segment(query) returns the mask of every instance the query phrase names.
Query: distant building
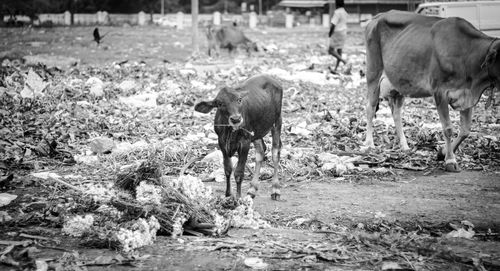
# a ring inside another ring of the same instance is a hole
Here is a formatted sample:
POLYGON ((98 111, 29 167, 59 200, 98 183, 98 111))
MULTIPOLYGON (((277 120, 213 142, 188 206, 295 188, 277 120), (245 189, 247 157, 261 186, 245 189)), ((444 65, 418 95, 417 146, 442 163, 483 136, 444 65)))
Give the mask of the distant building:
MULTIPOLYGON (((414 11, 419 4, 426 1, 422 0, 345 0, 345 7, 348 13, 367 14, 374 14, 387 11, 392 9, 414 11)), ((295 9, 323 9, 323 13, 333 13, 335 0, 283 0, 277 5, 284 7, 295 9)))

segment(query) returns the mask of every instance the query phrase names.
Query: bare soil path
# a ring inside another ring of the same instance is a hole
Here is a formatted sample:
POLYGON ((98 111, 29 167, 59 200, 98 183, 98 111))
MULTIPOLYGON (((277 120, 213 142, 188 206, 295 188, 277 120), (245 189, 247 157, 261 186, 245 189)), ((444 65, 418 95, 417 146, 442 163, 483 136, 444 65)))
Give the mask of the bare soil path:
POLYGON ((500 172, 493 172, 487 173, 472 171, 467 171, 456 174, 438 171, 427 176, 404 170, 395 182, 373 180, 360 183, 348 183, 336 181, 323 180, 319 182, 311 181, 286 184, 283 192, 284 202, 275 202, 269 199, 269 184, 261 185, 262 189, 255 201, 256 209, 263 214, 269 214, 278 213, 292 215, 310 216, 329 223, 343 223, 349 221, 354 224, 382 217, 389 220, 398 221, 406 225, 415 225, 419 223, 439 224, 444 222, 466 220, 483 229, 489 228, 496 232, 500 231, 500 172))

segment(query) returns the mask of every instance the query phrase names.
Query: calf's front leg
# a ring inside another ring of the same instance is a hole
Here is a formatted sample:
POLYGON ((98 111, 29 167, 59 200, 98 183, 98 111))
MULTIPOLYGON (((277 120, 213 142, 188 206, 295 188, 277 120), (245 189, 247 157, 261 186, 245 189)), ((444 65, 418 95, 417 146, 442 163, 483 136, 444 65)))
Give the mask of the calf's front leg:
POLYGON ((233 168, 231 158, 227 153, 223 151, 223 159, 224 169, 226 180, 226 191, 225 195, 226 197, 230 197, 231 195, 231 181, 230 179, 233 168))
POLYGON ((243 141, 245 142, 240 142, 240 146, 238 149, 238 160, 236 168, 234 174, 236 182, 237 190, 237 198, 241 198, 241 186, 244 176, 245 165, 247 160, 249 150, 250 146, 250 141, 243 141))

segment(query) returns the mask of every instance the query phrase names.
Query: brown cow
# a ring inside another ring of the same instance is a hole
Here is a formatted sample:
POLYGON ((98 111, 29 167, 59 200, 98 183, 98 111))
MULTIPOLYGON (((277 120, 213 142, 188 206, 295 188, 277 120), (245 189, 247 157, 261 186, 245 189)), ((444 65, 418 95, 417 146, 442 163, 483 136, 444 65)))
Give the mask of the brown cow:
POLYGON ((277 81, 266 75, 258 75, 247 80, 240 86, 222 88, 214 100, 200 102, 194 107, 197 112, 207 113, 217 107, 214 123, 214 129, 218 136, 218 143, 223 155, 226 180, 226 197, 231 195, 230 177, 233 169, 230 158, 237 152, 238 156, 238 162, 234 174, 237 186, 237 197, 241 197, 241 184, 243 180, 245 166, 251 142, 254 144, 256 157, 255 169, 248 194, 254 197, 257 191, 261 165, 264 158, 265 146, 262 138, 271 131, 272 137, 272 157, 274 168, 271 197, 274 201, 280 199, 280 184, 278 175, 280 152, 282 145, 280 137, 282 122, 281 114, 283 90, 277 81))
POLYGON ((374 147, 372 121, 379 103, 379 98, 387 98, 391 108, 400 145, 403 150, 410 150, 402 129, 401 112, 405 97, 419 98, 433 96, 439 115, 445 140, 445 147, 439 151, 438 158, 445 158, 445 167, 447 171, 460 171, 454 153, 470 132, 473 106, 477 104, 483 92, 487 89, 500 86, 500 58, 498 54, 500 47, 500 40, 486 35, 475 28, 466 20, 459 18, 450 18, 430 17, 407 12, 392 11, 375 16, 365 30, 367 58, 367 71, 366 75, 368 88, 366 114, 367 112, 367 133, 365 146, 374 147), (453 134, 448 105, 460 111, 461 119, 460 133, 452 143, 451 139, 453 134))

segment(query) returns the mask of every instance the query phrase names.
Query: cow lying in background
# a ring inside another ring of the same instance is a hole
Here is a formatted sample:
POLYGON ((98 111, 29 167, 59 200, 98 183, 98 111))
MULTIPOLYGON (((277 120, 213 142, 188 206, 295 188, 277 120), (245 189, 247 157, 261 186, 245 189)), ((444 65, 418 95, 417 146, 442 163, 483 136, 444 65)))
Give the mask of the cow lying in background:
POLYGON ((281 112, 282 104, 282 88, 278 82, 268 76, 262 75, 250 78, 241 85, 236 87, 223 87, 214 100, 199 102, 195 107, 196 112, 209 113, 213 108, 217 108, 214 124, 214 129, 218 136, 218 143, 223 155, 226 184, 226 196, 231 196, 230 178, 233 168, 230 158, 237 152, 238 156, 238 162, 234 174, 237 187, 237 198, 241 197, 241 185, 244 175, 245 166, 251 142, 254 144, 256 156, 255 171, 248 194, 254 197, 258 189, 261 164, 264 158, 265 148, 263 137, 271 131, 272 137, 272 157, 274 168, 271 197, 274 201, 280 199, 280 186, 278 174, 281 145, 280 137, 282 122, 281 112))
POLYGON ((368 86, 367 103, 367 133, 365 145, 374 148, 372 120, 378 107, 380 97, 388 99, 391 108, 400 145, 403 150, 410 150, 402 129, 401 112, 405 97, 419 98, 433 96, 441 122, 445 141, 445 148, 439 151, 438 159, 445 158, 445 167, 447 171, 460 171, 454 153, 470 132, 473 106, 477 104, 483 92, 487 89, 500 86, 500 40, 486 35, 476 29, 468 22, 460 18, 449 18, 429 17, 407 12, 392 11, 375 16, 368 25, 365 32, 367 59, 367 82, 368 86), (461 125, 458 136, 452 143, 451 139, 453 134, 448 105, 460 112, 461 125))
POLYGON ((248 39, 240 29, 233 25, 229 26, 215 27, 210 25, 207 28, 208 51, 208 55, 212 57, 212 51, 219 55, 219 49, 221 48, 228 49, 230 55, 238 46, 242 46, 249 54, 251 50, 252 51, 259 51, 256 43, 248 39))

